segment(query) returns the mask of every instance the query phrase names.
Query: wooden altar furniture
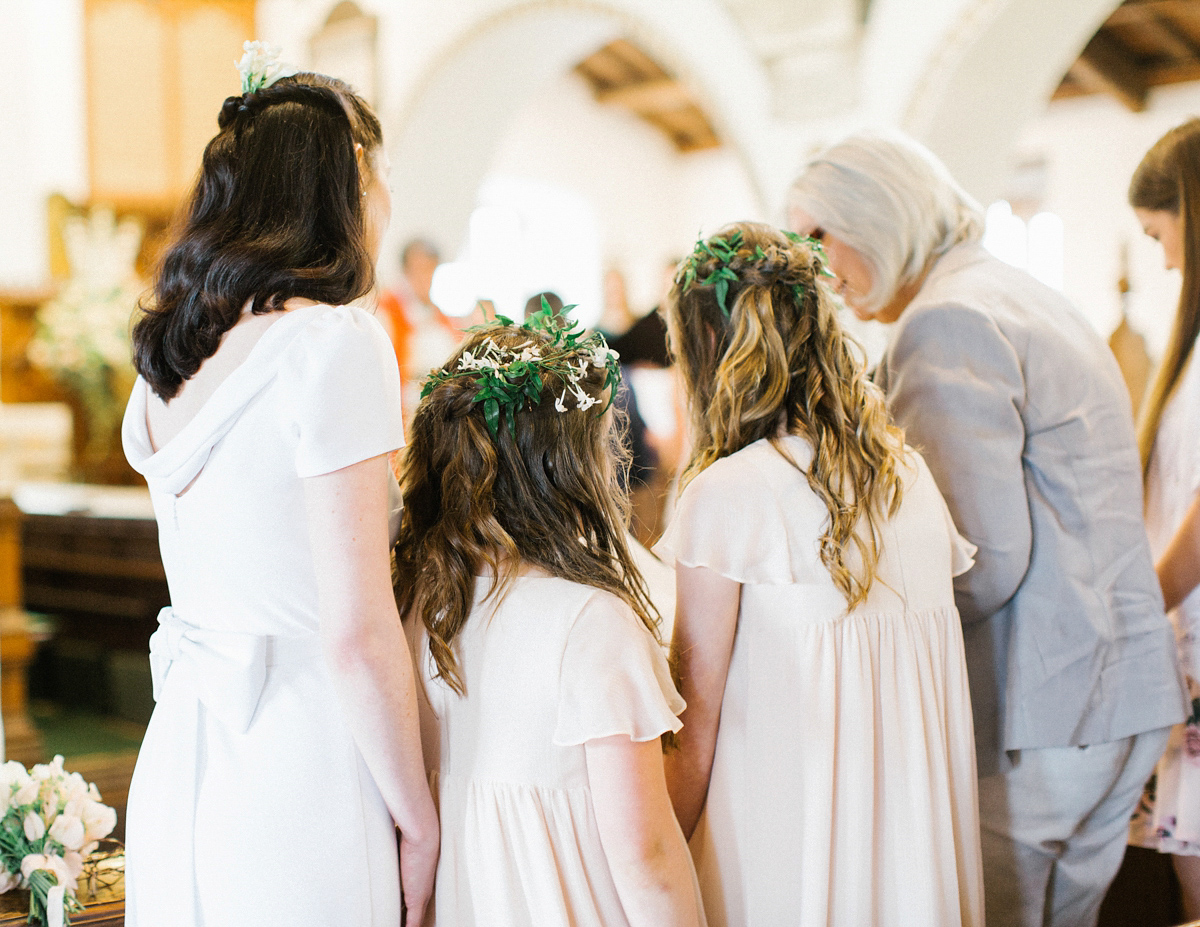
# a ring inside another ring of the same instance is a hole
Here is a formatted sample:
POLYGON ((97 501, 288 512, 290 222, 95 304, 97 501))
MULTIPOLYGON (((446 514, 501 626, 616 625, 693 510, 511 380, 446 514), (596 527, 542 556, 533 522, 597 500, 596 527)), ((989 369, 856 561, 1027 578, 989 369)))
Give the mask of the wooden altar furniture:
POLYGON ((39 307, 54 296, 58 286, 50 285, 36 288, 0 290, 0 401, 7 403, 20 402, 65 401, 67 395, 50 374, 33 366, 28 360, 27 349, 36 329, 36 315, 39 307))
MULTIPOLYGON (((86 645, 109 660, 115 654, 136 655, 147 667, 143 675, 144 702, 149 704, 148 641, 157 625, 157 612, 171 601, 158 549, 157 528, 148 494, 145 488, 42 484, 18 484, 13 495, 25 514, 22 525, 24 604, 28 610, 55 615, 58 624, 57 639, 86 645)), ((92 700, 88 707, 111 713, 118 707, 108 679, 100 678, 93 685, 101 691, 83 693, 92 700)))
MULTIPOLYGON (((91 858, 80 881, 77 898, 84 906, 84 910, 70 915, 71 927, 123 927, 125 914, 124 857, 121 853, 114 856, 103 856, 98 864, 91 858)), ((16 927, 25 925, 28 917, 29 894, 27 890, 15 889, 0 895, 0 927, 16 927)))
POLYGON ((11 499, 1 498, 0 503, 0 706, 3 716, 5 757, 29 765, 43 760, 42 740, 29 715, 27 692, 27 670, 34 648, 26 614, 22 607, 20 531, 21 512, 11 499))

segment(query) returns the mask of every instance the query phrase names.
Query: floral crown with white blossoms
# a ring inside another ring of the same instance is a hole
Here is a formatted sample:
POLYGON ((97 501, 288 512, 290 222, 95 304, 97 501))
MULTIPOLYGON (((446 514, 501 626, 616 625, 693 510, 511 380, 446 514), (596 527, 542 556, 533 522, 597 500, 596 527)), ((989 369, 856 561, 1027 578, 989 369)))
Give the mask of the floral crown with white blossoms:
POLYGON ((564 387, 553 403, 559 413, 588 410, 602 401, 584 391, 581 382, 592 368, 605 368, 604 390, 608 391, 608 400, 598 414, 603 414, 613 403, 621 377, 618 354, 608 346, 602 334, 595 332, 586 334, 565 314, 575 306, 567 306, 557 314, 543 296, 541 309, 519 324, 498 313, 491 322, 467 329, 472 332, 498 331, 506 329, 538 335, 521 344, 506 348, 487 337, 475 351, 463 351, 456 368, 435 370, 424 380, 421 397, 425 398, 438 386, 449 381, 469 378, 475 381, 478 388, 471 401, 471 407, 482 403, 486 425, 495 439, 498 435, 502 411, 507 413, 509 433, 515 438, 515 416, 520 411, 536 407, 542 401, 543 377, 548 375, 561 381, 564 387))

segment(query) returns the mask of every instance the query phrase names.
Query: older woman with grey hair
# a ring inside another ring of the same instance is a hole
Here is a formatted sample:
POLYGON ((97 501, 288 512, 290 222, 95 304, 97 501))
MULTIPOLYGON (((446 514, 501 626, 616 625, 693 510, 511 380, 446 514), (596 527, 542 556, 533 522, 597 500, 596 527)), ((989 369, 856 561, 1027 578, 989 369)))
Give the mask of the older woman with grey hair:
POLYGON ((1166 741, 1168 726, 1182 719, 1185 701, 1143 525, 1140 470, 1129 401, 1113 357, 1092 327, 1061 295, 981 248, 982 212, 929 151, 899 135, 860 133, 832 146, 808 163, 790 193, 789 220, 795 230, 823 241, 838 290, 857 316, 896 324, 875 376, 908 440, 924 454, 962 533, 979 548, 975 567, 955 581, 956 602, 962 617, 975 717, 988 927, 1094 926, 1102 898, 1122 859, 1129 817, 1166 741))

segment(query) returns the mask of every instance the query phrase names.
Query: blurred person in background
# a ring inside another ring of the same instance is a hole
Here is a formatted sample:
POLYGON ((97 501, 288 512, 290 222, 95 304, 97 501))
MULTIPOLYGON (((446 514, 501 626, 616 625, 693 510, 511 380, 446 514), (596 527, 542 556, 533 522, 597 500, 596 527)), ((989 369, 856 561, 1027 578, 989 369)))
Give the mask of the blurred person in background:
POLYGON ((430 293, 434 274, 441 261, 439 250, 432 242, 422 238, 414 238, 403 247, 400 257, 403 276, 397 286, 380 294, 377 315, 392 341, 404 386, 404 406, 408 423, 419 399, 419 383, 434 367, 439 367, 461 342, 462 334, 459 326, 433 303, 430 293))

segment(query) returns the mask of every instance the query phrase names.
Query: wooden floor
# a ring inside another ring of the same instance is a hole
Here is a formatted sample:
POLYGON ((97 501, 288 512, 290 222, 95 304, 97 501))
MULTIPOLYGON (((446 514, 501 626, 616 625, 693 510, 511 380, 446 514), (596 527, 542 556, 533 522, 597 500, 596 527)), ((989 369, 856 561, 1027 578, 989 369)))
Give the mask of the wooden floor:
POLYGON ((1183 918, 1179 897, 1179 886, 1168 855, 1137 847, 1127 847, 1124 861, 1101 909, 1098 927, 1172 927, 1181 923, 1183 918))

